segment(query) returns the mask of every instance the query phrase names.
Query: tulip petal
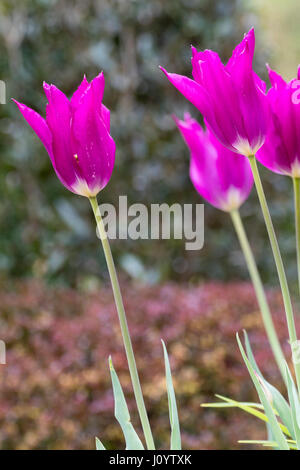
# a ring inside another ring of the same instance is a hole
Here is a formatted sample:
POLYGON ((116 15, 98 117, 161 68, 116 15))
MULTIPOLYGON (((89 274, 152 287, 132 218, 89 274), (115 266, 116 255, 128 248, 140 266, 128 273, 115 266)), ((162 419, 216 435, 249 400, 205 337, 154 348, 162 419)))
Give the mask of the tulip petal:
POLYGON ((253 70, 254 81, 257 87, 265 94, 266 94, 267 88, 267 86, 264 80, 262 80, 253 70))
POLYGON ((102 72, 91 81, 91 85, 94 97, 94 101, 95 103, 100 105, 102 101, 104 92, 105 84, 105 80, 103 72, 102 72))
POLYGON ((210 104, 208 95, 204 88, 195 81, 184 76, 172 73, 168 73, 164 68, 160 67, 160 68, 174 86, 195 106, 197 107, 202 114, 209 112, 209 108, 210 104))
POLYGON ((76 107, 78 106, 81 99, 89 84, 88 79, 87 81, 85 74, 84 77, 81 83, 77 89, 74 93, 71 99, 71 106, 75 108, 76 107))
POLYGON ((208 130, 204 131, 198 122, 186 114, 184 120, 174 119, 181 133, 191 152, 190 171, 190 177, 196 189, 202 197, 216 207, 222 210, 227 211, 238 208, 245 200, 248 196, 253 185, 253 177, 248 159, 229 150, 221 144, 217 138, 208 130))
POLYGON ((226 66, 227 70, 231 72, 233 69, 237 68, 240 58, 246 53, 251 64, 252 64, 255 46, 255 37, 254 28, 251 28, 247 34, 245 34, 243 40, 237 45, 233 51, 232 55, 228 61, 226 66))
POLYGON ((253 72, 252 66, 254 47, 254 32, 251 30, 245 37, 241 44, 243 44, 243 48, 238 55, 233 54, 234 58, 229 67, 231 78, 238 93, 239 107, 244 123, 245 134, 240 134, 240 142, 236 141, 235 146, 240 152, 247 156, 251 154, 255 154, 262 145, 264 141, 267 130, 267 105, 265 96, 263 83, 253 72))
POLYGON ((14 99, 13 99, 22 115, 40 139, 44 145, 53 163, 52 142, 52 136, 48 126, 45 119, 39 114, 35 111, 29 107, 21 103, 14 99))
POLYGON ((71 136, 70 132, 71 116, 70 102, 64 94, 55 86, 44 83, 44 89, 48 102, 46 109, 46 121, 51 131, 53 139, 53 152, 55 163, 55 167, 65 183, 69 190, 77 179, 75 160, 71 148, 71 136))
POLYGON ((194 119, 193 119, 189 113, 185 113, 184 120, 181 120, 175 116, 172 116, 177 126, 180 131, 182 136, 186 143, 192 153, 199 153, 199 146, 203 139, 204 132, 200 124, 194 119))
POLYGON ((238 93, 233 83, 232 78, 221 61, 217 53, 207 50, 199 53, 192 58, 193 68, 193 77, 204 87, 208 94, 212 103, 213 114, 206 112, 205 117, 214 133, 230 150, 234 149, 238 137, 240 136, 245 139, 247 138, 243 116, 240 110, 240 105, 238 93))
POLYGON ((108 131, 109 133, 110 131, 110 112, 108 108, 105 105, 101 104, 101 116, 106 127, 108 131))
POLYGON ((298 80, 295 79, 288 83, 276 72, 268 67, 269 74, 272 87, 267 94, 267 98, 270 110, 270 122, 265 143, 257 154, 257 158, 261 163, 272 171, 276 173, 298 177, 300 177, 300 102, 298 98, 299 92, 297 89, 299 86, 298 80))
MULTIPOLYGON (((237 45, 227 63, 226 68, 232 76, 236 76, 237 82, 238 84, 238 79, 240 72, 240 68, 246 60, 248 68, 252 69, 252 65, 255 46, 255 38, 254 29, 252 28, 244 37, 241 43, 237 45)), ((255 83, 264 94, 266 91, 266 83, 252 70, 253 75, 255 83)))
POLYGON ((109 133, 102 117, 102 110, 97 104, 99 97, 99 91, 90 87, 86 92, 79 107, 75 110, 72 116, 71 133, 72 152, 76 157, 76 165, 77 181, 73 187, 76 192, 82 191, 82 182, 87 183, 83 195, 96 195, 99 191, 105 187, 111 176, 114 164, 115 154, 115 144, 109 133))
POLYGON ((267 63, 267 68, 269 76, 269 77, 272 87, 276 88, 285 88, 287 84, 281 76, 281 75, 276 72, 270 68, 268 64, 267 63))

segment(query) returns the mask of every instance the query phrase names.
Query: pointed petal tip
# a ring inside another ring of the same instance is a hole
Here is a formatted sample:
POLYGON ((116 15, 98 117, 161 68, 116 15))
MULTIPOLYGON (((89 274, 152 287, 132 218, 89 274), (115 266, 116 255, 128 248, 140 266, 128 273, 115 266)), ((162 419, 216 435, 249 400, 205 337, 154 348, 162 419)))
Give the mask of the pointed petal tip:
POLYGON ((255 38, 255 32, 254 27, 251 27, 247 33, 244 33, 244 38, 249 38, 247 37, 255 38))
POLYGON ((23 113, 23 112, 26 107, 23 103, 18 102, 16 99, 12 98, 11 99, 17 106, 20 112, 23 113))
POLYGON ((159 69, 163 72, 166 77, 168 77, 168 73, 166 69, 163 67, 159 65, 159 69))
POLYGON ((191 115, 188 111, 185 111, 184 114, 184 120, 187 121, 187 120, 191 120, 193 119, 191 115))
POLYGON ((22 112, 27 108, 29 108, 26 105, 20 102, 13 98, 10 99, 17 105, 17 106, 20 111, 21 112, 22 112))
POLYGON ((43 89, 46 95, 47 100, 49 101, 50 98, 51 88, 53 85, 48 84, 46 81, 43 81, 43 89))
POLYGON ((192 58, 195 57, 195 56, 198 52, 196 48, 192 45, 190 46, 191 48, 192 54, 192 58))
POLYGON ((267 68, 269 77, 272 87, 279 87, 284 86, 286 85, 286 81, 283 79, 281 75, 274 70, 268 65, 267 64, 267 68))
POLYGON ((270 65, 269 63, 264 64, 266 65, 266 69, 267 69, 269 76, 273 71, 273 70, 270 65))
POLYGON ((164 68, 165 67, 159 66, 159 69, 164 73, 167 78, 171 77, 170 76, 170 73, 164 68))
POLYGON ((179 118, 174 114, 171 115, 171 116, 176 125, 179 126, 180 122, 181 122, 180 118, 179 118))
POLYGON ((43 81, 43 86, 44 92, 45 90, 50 91, 54 90, 59 92, 62 93, 63 93, 55 84, 51 83, 50 84, 45 81, 43 81))
POLYGON ((47 83, 46 81, 43 81, 43 88, 46 89, 50 89, 52 85, 47 83))
POLYGON ((103 77, 104 79, 104 72, 102 71, 98 73, 95 78, 102 78, 103 77))
POLYGON ((104 73, 102 70, 101 72, 100 72, 93 78, 91 82, 95 81, 93 80, 98 80, 102 81, 102 80, 104 81, 105 80, 104 73))
POLYGON ((94 84, 99 83, 102 88, 102 85, 104 90, 105 85, 105 79, 103 71, 102 71, 91 80, 90 84, 94 84))
POLYGON ((178 118, 175 114, 172 114, 172 117, 176 125, 180 128, 187 128, 197 121, 194 120, 189 112, 185 111, 183 117, 183 119, 178 118))

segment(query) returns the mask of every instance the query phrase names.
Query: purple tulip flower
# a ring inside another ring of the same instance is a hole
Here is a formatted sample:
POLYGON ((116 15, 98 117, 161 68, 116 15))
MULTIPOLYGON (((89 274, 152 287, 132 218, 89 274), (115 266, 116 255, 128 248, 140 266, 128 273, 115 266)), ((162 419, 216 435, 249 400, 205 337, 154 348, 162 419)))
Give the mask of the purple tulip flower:
POLYGON ((184 139, 190 150, 191 155, 190 166, 190 177, 198 193, 211 204, 219 209, 228 212, 239 208, 247 198, 253 186, 253 178, 251 168, 248 159, 242 157, 235 152, 230 151, 219 142, 208 128, 205 132, 199 123, 186 112, 184 120, 174 119, 184 139))
POLYGON ((278 74, 268 67, 270 80, 272 86, 267 94, 267 98, 270 109, 270 122, 266 140, 264 144, 257 154, 257 159, 265 166, 273 172, 299 178, 300 176, 300 101, 299 97, 300 85, 300 67, 298 71, 298 79, 293 79, 288 83, 278 74))
POLYGON ((85 77, 69 102, 65 94, 53 85, 44 84, 44 89, 48 102, 46 109, 46 120, 35 111, 23 104, 16 102, 21 113, 43 143, 49 155, 55 171, 58 177, 65 187, 74 193, 88 197, 96 196, 107 184, 111 176, 115 158, 115 144, 110 134, 110 112, 102 103, 105 83, 103 72, 89 83, 85 77))
POLYGON ((206 120, 208 126, 224 146, 231 150, 246 156, 254 155, 264 142, 267 130, 268 120, 265 92, 265 83, 253 72, 252 65, 255 43, 254 31, 252 28, 245 36, 241 43, 235 48, 231 57, 226 65, 222 63, 217 53, 210 50, 199 52, 192 47, 192 72, 194 80, 180 75, 170 73, 162 69, 172 84, 194 105, 198 108, 206 120))

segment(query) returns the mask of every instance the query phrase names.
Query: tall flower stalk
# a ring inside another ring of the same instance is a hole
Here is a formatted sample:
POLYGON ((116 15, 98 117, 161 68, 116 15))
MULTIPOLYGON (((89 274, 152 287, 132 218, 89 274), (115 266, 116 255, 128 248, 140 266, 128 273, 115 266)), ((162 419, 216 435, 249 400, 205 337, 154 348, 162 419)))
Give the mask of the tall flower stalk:
MULTIPOLYGON (((277 240, 257 166, 256 158, 268 168, 277 173, 291 176, 294 181, 298 274, 300 290, 300 153, 300 107, 299 92, 300 66, 298 70, 298 77, 287 84, 279 74, 269 69, 271 88, 266 94, 266 85, 254 72, 252 65, 255 43, 255 38, 253 28, 244 37, 241 43, 237 45, 226 65, 222 63, 217 53, 210 50, 199 52, 192 47, 192 69, 193 79, 163 70, 169 80, 201 113, 208 128, 226 149, 244 156, 250 165, 275 261, 282 293, 298 390, 300 393, 300 343, 297 339, 293 310, 286 276, 277 240)), ((218 157, 221 151, 201 148, 202 157, 194 158, 197 153, 195 141, 203 138, 197 129, 192 140, 186 131, 187 126, 185 122, 180 129, 192 153, 191 178, 198 192, 218 208, 231 212, 231 216, 244 251, 249 270, 258 295, 264 319, 268 318, 264 296, 254 260, 237 210, 245 198, 244 173, 238 170, 240 181, 235 174, 235 168, 228 164, 228 157, 221 163, 218 157), (212 178, 209 169, 211 164, 213 168, 212 178), (210 152, 210 159, 206 158, 210 152)), ((240 350, 257 391, 267 419, 272 438, 279 449, 300 448, 300 428, 299 421, 300 401, 289 370, 283 358, 279 359, 279 367, 284 376, 288 391, 290 406, 276 389, 270 385, 263 379, 255 361, 247 336, 245 336, 246 352, 237 336, 240 350), (274 409, 281 418, 281 422, 277 421, 274 409), (293 439, 286 441, 283 432, 293 439), (267 396, 272 397, 272 407, 267 396)), ((274 335, 268 326, 270 340, 275 346, 277 358, 280 352, 274 342, 274 335)))
MULTIPOLYGON (((288 285, 284 267, 275 232, 269 210, 259 173, 255 156, 251 155, 249 159, 260 204, 267 230, 277 270, 282 293, 284 304, 291 348, 295 344, 297 344, 297 336, 291 299, 288 285)), ((295 361, 294 365, 298 389, 298 392, 300 389, 300 363, 295 361)))
POLYGON ((267 335, 275 358, 283 379, 286 383, 285 360, 282 350, 274 325, 260 275, 258 271, 254 256, 245 231, 243 223, 238 210, 237 209, 230 212, 231 218, 239 240, 246 262, 256 295, 267 335))
POLYGON ((106 232, 98 205, 96 197, 91 197, 89 198, 95 219, 99 235, 101 239, 103 249, 105 256, 108 269, 119 319, 123 340, 127 358, 133 388, 138 410, 142 425, 147 447, 150 450, 154 450, 155 448, 149 421, 144 401, 133 350, 129 331, 123 302, 114 262, 106 232))
MULTIPOLYGON (((250 162, 276 265, 283 297, 294 364, 298 388, 300 392, 300 365, 295 357, 299 352, 300 346, 298 342, 289 290, 279 248, 259 175, 255 157, 265 165, 274 171, 296 177, 300 176, 299 146, 300 118, 300 108, 297 88, 299 83, 293 80, 288 84, 275 72, 269 70, 272 87, 266 95, 266 85, 253 70, 252 66, 255 44, 255 36, 252 28, 244 37, 241 43, 237 45, 226 65, 222 63, 217 53, 207 50, 199 52, 192 47, 192 68, 193 80, 181 75, 170 73, 162 69, 169 80, 203 115, 205 124, 226 148, 246 157, 250 162)), ((240 193, 227 191, 230 195, 229 206, 225 205, 225 211, 240 193)), ((228 179, 229 169, 220 165, 221 170, 228 179)), ((200 178, 200 187, 204 186, 205 179, 200 178)), ((300 73, 298 69, 298 82, 300 78, 300 73)), ((216 206, 220 206, 218 200, 216 206)))
POLYGON ((186 112, 184 120, 174 119, 191 152, 190 165, 190 177, 198 193, 214 206, 221 210, 230 214, 243 252, 256 295, 266 332, 277 364, 284 380, 286 380, 285 367, 285 360, 275 328, 262 283, 255 261, 239 212, 239 208, 247 198, 253 186, 253 178, 250 164, 246 158, 233 152, 222 145, 209 129, 203 130, 199 123, 186 112))
POLYGON ((299 158, 300 144, 299 136, 300 134, 300 102, 298 97, 299 91, 300 67, 298 70, 298 77, 287 82, 275 71, 268 67, 268 69, 271 86, 266 95, 269 109, 270 120, 265 142, 256 154, 257 160, 266 167, 273 172, 291 177, 293 181, 294 191, 295 219, 298 276, 299 292, 300 290, 300 179, 300 162, 299 158))
POLYGON ((89 82, 85 77, 73 95, 70 100, 55 86, 44 83, 44 90, 48 101, 45 119, 32 109, 21 103, 16 102, 21 113, 43 143, 48 153, 57 176, 66 188, 76 194, 89 198, 101 239, 110 276, 116 305, 136 401, 148 449, 154 449, 154 443, 144 402, 129 332, 121 294, 114 263, 101 215, 98 210, 97 195, 107 184, 110 179, 113 170, 115 157, 115 143, 110 134, 110 112, 102 102, 105 84, 103 72, 89 82))

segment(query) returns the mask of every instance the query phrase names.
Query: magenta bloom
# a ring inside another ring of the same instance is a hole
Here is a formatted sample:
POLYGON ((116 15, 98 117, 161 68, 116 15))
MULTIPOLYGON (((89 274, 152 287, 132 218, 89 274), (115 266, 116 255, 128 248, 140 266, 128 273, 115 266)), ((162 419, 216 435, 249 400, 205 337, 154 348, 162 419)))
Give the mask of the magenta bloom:
POLYGON ((184 120, 175 119, 177 125, 182 135, 190 150, 191 155, 190 166, 190 177, 196 189, 201 196, 214 206, 224 211, 230 211, 239 208, 242 203, 246 200, 253 186, 253 177, 249 161, 236 153, 229 150, 221 144, 209 130, 204 131, 199 123, 195 120, 191 118, 189 114, 185 114, 184 120))
POLYGON ((33 110, 25 105, 15 101, 21 113, 43 143, 49 155, 55 171, 62 184, 76 194, 88 197, 96 196, 99 191, 105 187, 111 177, 115 158, 115 144, 110 134, 110 112, 102 103, 105 83, 103 72, 89 83, 85 77, 82 82, 69 101, 65 95, 53 85, 44 84, 44 89, 48 102, 46 109, 46 120, 33 110))
POLYGON ((269 68, 269 75, 272 86, 267 94, 267 98, 270 109, 270 122, 266 140, 264 144, 257 154, 257 158, 261 163, 272 171, 293 177, 300 177, 300 101, 299 97, 300 85, 300 67, 298 70, 298 79, 293 79, 290 83, 285 82, 281 76, 269 68))
POLYGON ((226 65, 222 63, 217 53, 210 50, 199 52, 192 47, 192 72, 194 80, 180 75, 169 73, 162 69, 170 81, 190 102, 196 106, 203 115, 212 131, 222 144, 231 150, 246 156, 255 154, 264 142, 266 134, 268 117, 265 94, 265 83, 253 72, 252 65, 255 43, 254 30, 252 28, 245 36, 241 43, 235 48, 231 57, 226 65))

